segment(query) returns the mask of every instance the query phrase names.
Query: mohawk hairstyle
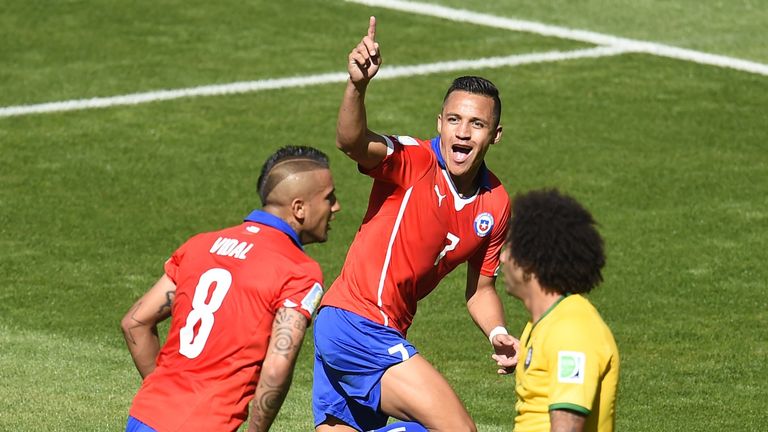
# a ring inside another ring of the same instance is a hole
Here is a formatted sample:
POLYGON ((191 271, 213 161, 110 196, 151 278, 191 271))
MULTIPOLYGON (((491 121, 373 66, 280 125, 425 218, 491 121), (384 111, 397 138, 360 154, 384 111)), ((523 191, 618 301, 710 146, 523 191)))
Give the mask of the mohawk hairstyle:
POLYGON ((534 191, 516 196, 513 202, 507 242, 512 258, 527 272, 535 274, 543 287, 562 294, 571 293, 588 293, 603 281, 601 270, 605 264, 603 241, 595 226, 597 224, 592 215, 573 198, 562 194, 555 189, 534 191))
POLYGON ((455 79, 447 91, 443 101, 443 107, 450 94, 456 91, 464 91, 473 94, 486 96, 492 98, 494 102, 493 114, 496 127, 499 124, 501 115, 501 102, 498 90, 492 82, 484 78, 476 76, 463 76, 455 79))
POLYGON ((329 169, 329 161, 327 155, 321 151, 315 148, 307 146, 284 146, 269 156, 263 165, 257 183, 257 189, 262 205, 266 204, 267 198, 274 188, 291 173, 316 169, 329 169), (277 165, 284 166, 289 169, 275 169, 277 165))

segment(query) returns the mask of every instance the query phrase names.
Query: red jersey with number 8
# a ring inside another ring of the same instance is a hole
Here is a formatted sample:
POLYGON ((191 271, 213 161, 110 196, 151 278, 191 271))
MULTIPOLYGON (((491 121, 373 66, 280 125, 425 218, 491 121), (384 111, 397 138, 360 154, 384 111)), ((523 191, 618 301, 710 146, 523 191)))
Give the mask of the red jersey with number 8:
POLYGON ((416 312, 417 302, 431 292, 443 277, 466 261, 484 276, 494 276, 498 268, 500 251, 504 242, 509 214, 509 197, 498 179, 483 165, 480 172, 480 186, 472 197, 461 197, 457 192, 440 153, 439 136, 430 141, 404 136, 386 136, 388 154, 380 164, 365 174, 374 178, 368 209, 361 226, 350 248, 341 272, 324 297, 321 306, 328 305, 347 310, 399 331, 405 336, 416 312))
POLYGON ((292 231, 288 235, 281 227, 272 225, 271 215, 255 211, 267 222, 258 224, 248 219, 243 224, 219 231, 196 235, 181 246, 165 264, 165 272, 176 284, 176 294, 172 304, 172 317, 167 341, 158 355, 156 370, 146 377, 133 402, 130 414, 158 431, 235 431, 248 416, 248 404, 254 393, 268 345, 276 312, 281 307, 294 308, 310 318, 322 295, 322 274, 319 265, 305 254, 292 231))

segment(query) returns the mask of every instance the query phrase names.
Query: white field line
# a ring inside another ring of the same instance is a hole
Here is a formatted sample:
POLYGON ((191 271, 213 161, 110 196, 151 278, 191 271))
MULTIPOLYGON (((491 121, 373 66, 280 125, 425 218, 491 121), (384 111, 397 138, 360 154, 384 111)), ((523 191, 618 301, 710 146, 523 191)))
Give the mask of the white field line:
POLYGON ((589 43, 604 46, 620 47, 629 52, 639 52, 702 64, 734 69, 751 73, 768 76, 768 65, 741 59, 691 50, 652 42, 624 38, 588 31, 550 25, 536 22, 506 18, 460 9, 455 9, 437 5, 417 2, 398 0, 344 0, 349 2, 442 18, 454 21, 529 33, 589 43))
MULTIPOLYGON (((380 79, 403 77, 460 70, 489 68, 566 60, 580 58, 609 56, 629 52, 637 52, 738 70, 768 76, 768 65, 740 59, 649 42, 624 38, 582 30, 554 26, 536 22, 506 18, 464 10, 423 3, 399 0, 344 0, 348 2, 397 10, 486 26, 596 44, 598 48, 562 52, 556 51, 552 52, 443 62, 409 66, 395 66, 382 69, 379 74, 380 79)), ((31 114, 56 112, 139 104, 190 97, 232 94, 342 82, 347 78, 347 73, 328 73, 316 75, 252 81, 170 90, 163 90, 108 97, 102 97, 37 104, 0 107, 0 117, 7 117, 31 114)))
MULTIPOLYGON (((333 83, 341 83, 347 80, 348 74, 344 72, 275 79, 262 80, 170 90, 163 90, 117 96, 63 101, 31 105, 8 106, 0 108, 0 117, 5 117, 109 107, 125 105, 134 105, 158 101, 201 96, 209 96, 255 92, 266 90, 309 86, 333 83)), ((598 47, 569 51, 554 51, 539 53, 442 62, 408 66, 389 66, 381 69, 375 79, 387 79, 456 71, 492 68, 584 58, 594 58, 621 54, 627 51, 620 47, 598 47)))
POLYGON ((162 90, 107 97, 101 97, 28 105, 9 106, 0 108, 0 117, 5 117, 44 113, 100 108, 125 105, 134 105, 158 101, 200 96, 211 96, 252 92, 264 90, 316 85, 344 81, 348 75, 344 73, 329 73, 310 76, 262 80, 215 85, 211 85, 171 90, 162 90))

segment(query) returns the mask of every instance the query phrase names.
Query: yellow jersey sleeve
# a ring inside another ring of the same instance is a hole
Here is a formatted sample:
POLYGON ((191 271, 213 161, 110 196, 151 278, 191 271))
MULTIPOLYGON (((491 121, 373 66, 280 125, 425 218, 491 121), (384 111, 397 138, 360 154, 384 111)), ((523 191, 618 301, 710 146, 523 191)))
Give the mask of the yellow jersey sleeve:
POLYGON ((550 390, 548 394, 549 410, 566 409, 589 415, 592 409, 599 384, 602 359, 600 333, 590 326, 590 321, 573 316, 568 319, 560 320, 554 324, 548 333, 544 347, 546 351, 546 358, 550 360, 550 390))

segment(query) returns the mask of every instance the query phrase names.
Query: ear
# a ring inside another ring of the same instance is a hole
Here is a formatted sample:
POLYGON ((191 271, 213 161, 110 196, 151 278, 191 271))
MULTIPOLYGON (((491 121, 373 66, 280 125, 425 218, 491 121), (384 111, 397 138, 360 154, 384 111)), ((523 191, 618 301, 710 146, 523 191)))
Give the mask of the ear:
POLYGON ((498 143, 501 139, 503 130, 503 128, 501 124, 499 124, 496 128, 495 132, 495 136, 493 141, 493 145, 494 144, 498 143))
POLYGON ((291 203, 291 211, 294 218, 296 220, 300 223, 303 223, 306 217, 306 206, 304 201, 300 198, 295 198, 291 203))
POLYGON ((437 117, 437 131, 439 135, 441 132, 442 114, 441 112, 437 117))

